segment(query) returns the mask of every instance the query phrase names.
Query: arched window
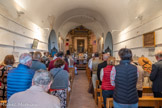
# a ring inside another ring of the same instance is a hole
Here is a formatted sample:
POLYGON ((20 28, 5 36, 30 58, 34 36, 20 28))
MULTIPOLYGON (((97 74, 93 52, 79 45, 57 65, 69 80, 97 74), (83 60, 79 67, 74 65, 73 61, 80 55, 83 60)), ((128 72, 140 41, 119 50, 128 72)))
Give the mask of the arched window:
POLYGON ((58 44, 56 34, 54 30, 51 30, 49 37, 48 44, 48 49, 50 53, 51 55, 52 53, 52 56, 56 53, 58 52, 58 44))
POLYGON ((106 36, 106 37, 104 45, 104 50, 105 52, 109 52, 111 55, 112 57, 113 53, 113 42, 111 32, 108 32, 106 36))

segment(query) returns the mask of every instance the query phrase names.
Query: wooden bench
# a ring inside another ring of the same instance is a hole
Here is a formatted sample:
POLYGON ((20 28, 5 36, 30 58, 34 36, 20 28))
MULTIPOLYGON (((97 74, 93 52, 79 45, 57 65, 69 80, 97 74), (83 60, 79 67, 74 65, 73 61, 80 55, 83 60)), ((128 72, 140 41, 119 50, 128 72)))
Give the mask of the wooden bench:
POLYGON ((154 93, 152 91, 152 87, 143 87, 143 93, 154 93))
POLYGON ((70 99, 70 93, 71 92, 67 91, 67 95, 66 102, 66 106, 68 107, 70 99))
POLYGON ((69 75, 70 87, 71 91, 69 92, 68 90, 67 95, 66 102, 67 100, 67 106, 68 106, 70 99, 70 92, 72 92, 72 87, 75 75, 75 68, 69 68, 69 75))
POLYGON ((99 84, 99 80, 96 80, 96 89, 94 90, 95 102, 97 105, 98 103, 98 95, 99 93, 99 97, 102 97, 102 89, 98 86, 101 86, 99 84))
POLYGON ((103 101, 103 97, 98 97, 98 108, 103 108, 104 106, 103 101))
POLYGON ((89 68, 87 63, 86 66, 86 74, 88 78, 88 68, 89 68))
POLYGON ((71 78, 70 81, 71 85, 71 89, 72 89, 72 85, 74 80, 75 74, 75 68, 69 68, 69 73, 71 78))
POLYGON ((0 108, 6 108, 7 102, 7 100, 0 100, 0 108))
MULTIPOLYGON (((102 90, 100 87, 98 90, 97 88, 97 92, 100 92, 100 96, 102 97, 98 97, 98 108, 101 108, 105 105, 103 103, 102 90)), ((152 93, 152 88, 150 87, 143 87, 143 93, 152 93)))
MULTIPOLYGON (((151 96, 152 97, 148 96, 143 96, 145 97, 139 98, 138 106, 141 107, 149 107, 160 108, 158 107, 162 106, 162 98, 155 98, 151 96)), ((106 102, 107 104, 106 103, 106 108, 112 108, 113 106, 113 98, 107 98, 106 102)))
POLYGON ((69 68, 69 73, 72 73, 72 79, 74 79, 75 75, 75 68, 73 67, 74 68, 69 68))
POLYGON ((88 80, 90 83, 91 75, 91 69, 90 71, 89 67, 87 67, 86 70, 88 80))

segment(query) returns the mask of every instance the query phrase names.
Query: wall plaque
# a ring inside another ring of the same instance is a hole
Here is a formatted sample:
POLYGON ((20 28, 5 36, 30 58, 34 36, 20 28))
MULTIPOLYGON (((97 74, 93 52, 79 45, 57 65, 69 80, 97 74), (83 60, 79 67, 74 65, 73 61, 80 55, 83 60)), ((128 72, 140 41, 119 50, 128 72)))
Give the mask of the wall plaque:
POLYGON ((149 33, 143 34, 143 47, 155 47, 155 32, 151 32, 149 33))

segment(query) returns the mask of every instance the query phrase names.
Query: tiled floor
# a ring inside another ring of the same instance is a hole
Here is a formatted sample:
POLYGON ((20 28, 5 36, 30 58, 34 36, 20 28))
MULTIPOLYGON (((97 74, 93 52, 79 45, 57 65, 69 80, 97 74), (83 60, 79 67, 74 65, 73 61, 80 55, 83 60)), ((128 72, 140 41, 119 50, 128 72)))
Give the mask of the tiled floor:
POLYGON ((74 80, 73 87, 70 99, 69 106, 68 108, 97 108, 97 107, 93 98, 92 99, 92 95, 87 92, 89 84, 88 83, 87 77, 85 71, 86 70, 79 70, 78 73, 78 75, 76 75, 74 80))

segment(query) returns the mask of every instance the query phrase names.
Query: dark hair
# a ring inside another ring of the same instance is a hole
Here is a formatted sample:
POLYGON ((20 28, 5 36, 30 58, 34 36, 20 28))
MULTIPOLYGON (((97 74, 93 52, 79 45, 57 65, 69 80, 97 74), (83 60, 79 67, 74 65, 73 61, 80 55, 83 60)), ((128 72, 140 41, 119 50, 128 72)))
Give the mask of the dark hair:
POLYGON ((99 57, 99 53, 96 52, 94 56, 97 57, 99 57))
POLYGON ((7 55, 4 60, 4 64, 9 65, 13 65, 15 61, 14 56, 12 55, 7 55))
POLYGON ((57 57, 61 57, 65 54, 61 51, 57 53, 57 57))
POLYGON ((131 50, 126 48, 123 48, 119 50, 118 55, 120 56, 121 60, 132 60, 132 51, 131 50))
POLYGON ((61 59, 59 59, 55 61, 54 64, 55 68, 59 68, 65 64, 65 61, 61 59))

